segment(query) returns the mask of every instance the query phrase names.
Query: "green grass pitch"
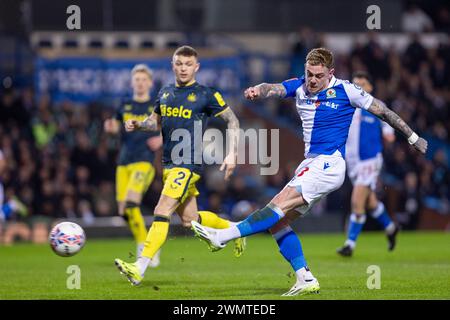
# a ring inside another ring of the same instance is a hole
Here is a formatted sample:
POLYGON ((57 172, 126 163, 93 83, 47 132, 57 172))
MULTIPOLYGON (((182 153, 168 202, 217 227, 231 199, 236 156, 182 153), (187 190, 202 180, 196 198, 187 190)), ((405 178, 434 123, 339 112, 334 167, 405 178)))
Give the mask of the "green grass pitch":
POLYGON ((450 299, 450 233, 412 233, 404 232, 399 235, 398 246, 394 252, 387 252, 387 243, 383 233, 366 232, 361 234, 355 254, 352 258, 340 258, 334 251, 344 242, 344 234, 301 235, 303 247, 310 268, 321 284, 321 294, 285 298, 279 297, 296 282, 288 264, 279 253, 275 242, 267 234, 249 237, 247 250, 241 258, 234 258, 231 243, 224 250, 214 253, 209 252, 205 244, 194 238, 186 237, 169 238, 162 251, 160 267, 149 269, 141 286, 133 288, 114 266, 113 259, 118 257, 128 260, 129 252, 135 252, 132 239, 110 240, 88 240, 86 246, 78 255, 68 258, 57 257, 47 245, 18 244, 11 247, 0 247, 0 300, 7 299, 198 299, 399 299, 450 299), (70 275, 65 272, 70 265, 79 265, 81 272, 81 289, 68 290, 65 283, 70 275), (381 289, 368 289, 366 284, 369 276, 366 269, 371 265, 379 265, 381 272, 381 289))

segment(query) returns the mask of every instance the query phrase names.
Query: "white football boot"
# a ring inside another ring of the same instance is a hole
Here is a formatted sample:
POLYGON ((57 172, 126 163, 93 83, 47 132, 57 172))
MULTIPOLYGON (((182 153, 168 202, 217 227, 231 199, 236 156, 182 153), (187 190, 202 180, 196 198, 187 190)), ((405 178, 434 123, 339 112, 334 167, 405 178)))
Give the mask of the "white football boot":
POLYGON ((206 227, 202 225, 195 221, 191 222, 192 229, 197 237, 202 240, 206 242, 210 250, 213 252, 223 249, 226 245, 221 243, 216 239, 217 237, 217 232, 215 229, 206 227))
POLYGON ((308 270, 301 275, 297 275, 297 280, 294 286, 287 292, 282 295, 286 297, 289 296, 303 295, 306 294, 319 293, 320 289, 320 286, 318 281, 312 274, 309 270, 308 270))

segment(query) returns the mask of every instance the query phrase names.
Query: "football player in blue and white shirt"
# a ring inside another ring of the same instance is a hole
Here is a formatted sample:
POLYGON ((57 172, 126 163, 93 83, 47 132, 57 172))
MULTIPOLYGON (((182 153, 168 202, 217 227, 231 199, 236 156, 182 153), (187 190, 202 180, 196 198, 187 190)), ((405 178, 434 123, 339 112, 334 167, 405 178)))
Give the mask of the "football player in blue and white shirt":
MULTIPOLYGON (((356 245, 357 238, 361 231, 366 220, 366 212, 376 219, 385 231, 389 242, 388 249, 390 251, 394 249, 396 242, 396 238, 399 228, 391 221, 390 217, 385 208, 384 204, 378 200, 375 191, 377 182, 383 163, 382 151, 383 147, 383 139, 387 142, 393 142, 395 137, 393 128, 368 111, 356 108, 350 128, 346 146, 346 155, 347 173, 353 185, 351 201, 351 212, 346 242, 343 247, 336 251, 341 255, 347 257, 351 256, 356 245)), ((354 84, 360 86, 366 93, 372 93, 373 87, 369 75, 364 72, 358 72, 353 75, 352 79, 354 84)))
POLYGON ((274 84, 263 83, 247 89, 244 94, 246 98, 252 100, 270 97, 295 97, 297 110, 301 118, 305 145, 305 160, 301 162, 291 180, 270 202, 266 207, 256 211, 237 225, 221 230, 204 227, 193 221, 192 226, 197 236, 215 250, 223 248, 229 240, 247 236, 267 230, 271 231, 279 246, 281 253, 296 272, 297 280, 295 284, 284 296, 319 292, 319 283, 308 268, 299 239, 290 227, 290 222, 309 211, 312 205, 331 192, 339 188, 344 181, 346 168, 345 159, 345 145, 355 109, 360 108, 366 110, 388 123, 402 134, 423 155, 427 149, 427 141, 420 137, 395 113, 382 102, 348 81, 337 79, 334 75, 334 63, 333 55, 328 49, 318 48, 310 51, 306 57, 305 76, 274 84))

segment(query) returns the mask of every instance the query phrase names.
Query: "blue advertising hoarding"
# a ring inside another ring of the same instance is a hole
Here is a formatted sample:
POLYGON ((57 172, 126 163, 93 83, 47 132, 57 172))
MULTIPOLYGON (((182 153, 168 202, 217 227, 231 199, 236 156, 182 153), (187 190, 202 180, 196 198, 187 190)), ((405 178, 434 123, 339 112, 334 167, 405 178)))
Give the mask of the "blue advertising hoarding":
MULTIPOLYGON (((134 65, 141 63, 148 65, 154 71, 155 90, 159 90, 160 86, 175 82, 171 66, 171 57, 164 58, 132 59, 93 57, 64 57, 50 58, 41 56, 36 58, 35 71, 35 86, 38 95, 48 93, 54 102, 66 100, 77 102, 108 101, 119 99, 131 94, 130 79, 130 72, 134 65)), ((201 66, 197 78, 199 83, 219 89, 225 95, 238 94, 241 89, 242 77, 242 60, 237 54, 233 56, 222 56, 202 58, 200 62, 201 66)))

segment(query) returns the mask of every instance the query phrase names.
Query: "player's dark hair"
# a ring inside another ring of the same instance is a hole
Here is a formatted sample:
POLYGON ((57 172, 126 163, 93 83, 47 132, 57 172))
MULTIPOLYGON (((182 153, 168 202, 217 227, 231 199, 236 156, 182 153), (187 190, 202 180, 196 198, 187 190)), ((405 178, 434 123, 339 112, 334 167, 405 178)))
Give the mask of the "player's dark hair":
POLYGON ((373 84, 372 79, 372 78, 369 74, 369 73, 365 71, 360 70, 355 72, 352 75, 352 81, 356 78, 362 78, 366 80, 371 84, 373 84))
POLYGON ((194 56, 194 57, 198 58, 198 54, 196 50, 193 47, 185 45, 176 49, 174 53, 174 56, 181 56, 190 57, 194 56))
POLYGON ((334 67, 334 60, 333 53, 329 50, 325 48, 317 48, 313 49, 308 53, 306 58, 306 62, 314 66, 318 65, 322 65, 330 69, 334 67))

